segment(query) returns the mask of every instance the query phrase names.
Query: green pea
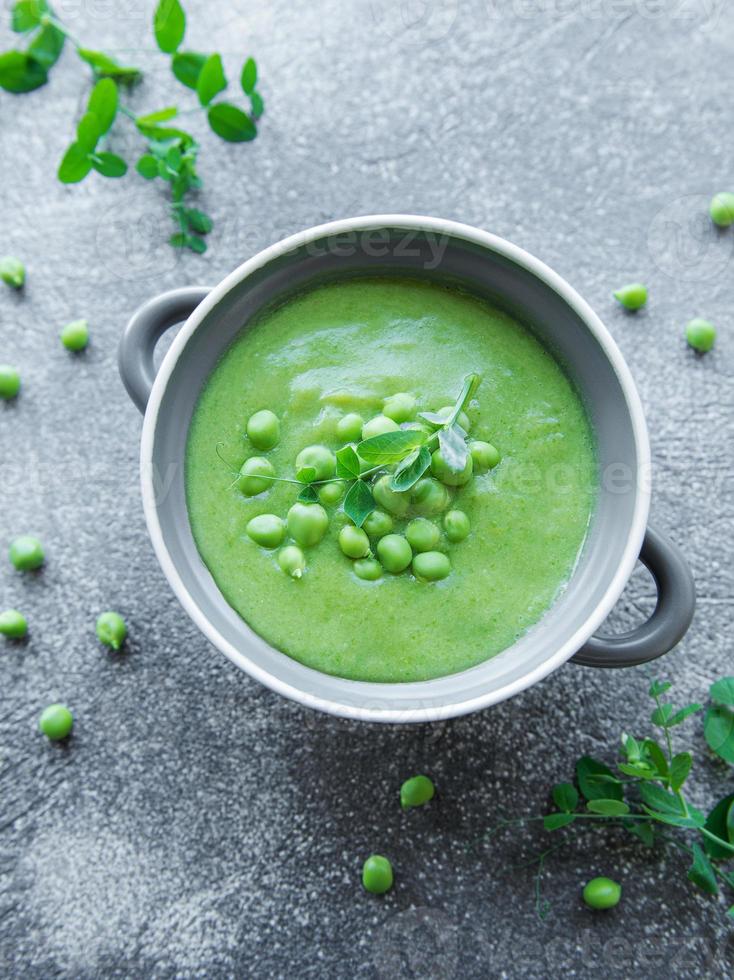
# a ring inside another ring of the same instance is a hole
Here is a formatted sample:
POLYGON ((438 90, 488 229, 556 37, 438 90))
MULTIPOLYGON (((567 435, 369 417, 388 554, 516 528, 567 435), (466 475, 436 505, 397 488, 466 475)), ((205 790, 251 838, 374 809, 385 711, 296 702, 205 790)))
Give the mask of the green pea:
POLYGON ((63 704, 53 704, 44 709, 39 719, 39 730, 52 741, 57 741, 67 738, 71 732, 74 720, 71 711, 63 704))
POLYGON ((125 621, 118 613, 112 611, 108 611, 99 615, 96 622, 96 635, 101 642, 109 646, 116 651, 120 649, 127 635, 127 627, 125 621))
POLYGON ((312 546, 321 541, 328 527, 329 519, 327 513, 320 504, 307 504, 298 502, 290 508, 287 517, 287 526, 289 535, 302 547, 312 546))
POLYGON ((362 873, 362 881, 364 889, 373 894, 384 894, 393 886, 393 871, 390 861, 385 857, 378 855, 371 855, 364 863, 362 873))
POLYGON ((406 538, 397 534, 389 534, 379 540, 377 544, 377 553, 380 561, 385 569, 393 574, 397 574, 403 571, 410 565, 412 558, 412 549, 406 538))
POLYGON ((709 352, 713 347, 716 339, 716 329, 712 323, 703 319, 695 318, 688 323, 686 327, 686 338, 690 347, 701 353, 709 352))
POLYGON ((302 577, 306 567, 306 561, 303 551, 297 545, 289 545, 279 551, 277 560, 280 567, 285 573, 295 579, 299 579, 302 577))
POLYGON ((69 323, 60 331, 60 338, 63 345, 67 350, 74 352, 79 352, 85 349, 89 342, 89 333, 88 324, 85 319, 79 319, 69 323))
POLYGON ((25 280, 25 268, 22 262, 14 257, 6 256, 0 259, 0 279, 7 284, 19 290, 23 285, 25 280))
POLYGON ((648 296, 646 287, 640 283, 634 283, 623 286, 612 294, 623 307, 631 311, 638 310, 646 304, 648 296))
POLYGON ((45 558, 43 548, 39 540, 30 536, 20 536, 12 541, 9 551, 10 560, 16 569, 22 571, 34 570, 43 565, 45 558))
POLYGON ((383 571, 382 564, 373 558, 364 558, 355 561, 352 566, 355 573, 360 579, 368 581, 375 581, 382 577, 383 571))
POLYGON ((712 198, 709 211, 712 220, 718 227, 729 227, 734 221, 734 194, 727 192, 720 192, 712 198))
POLYGON ((370 554, 370 543, 367 534, 361 529, 353 525, 346 525, 340 530, 338 538, 339 544, 342 551, 346 556, 354 559, 363 558, 370 554))
POLYGON ((301 548, 296 545, 287 545, 278 552, 277 560, 280 567, 284 572, 293 578, 298 579, 302 577, 306 567, 306 561, 304 553, 301 548))
POLYGON ((386 474, 378 479, 373 486, 373 497, 380 507, 392 514, 398 516, 404 516, 407 511, 410 501, 410 499, 407 493, 394 491, 390 486, 391 475, 386 474))
MULTIPOLYGON (((465 412, 461 411, 456 420, 461 428, 466 432, 468 432, 470 428, 470 421, 465 412)), ((438 414, 444 418, 442 419, 447 419, 453 412, 455 406, 444 406, 438 410, 438 414)))
POLYGON ((16 610, 11 609, 0 612, 0 634, 8 637, 12 639, 20 639, 26 636, 28 631, 27 622, 24 616, 16 610))
POLYGON ((364 440, 393 431, 399 430, 399 426, 396 422, 384 415, 378 415, 371 419, 363 426, 362 433, 362 439, 364 440))
POLYGON ((417 513, 424 516, 431 516, 441 513, 448 505, 450 501, 450 493, 442 483, 430 477, 424 477, 416 483, 412 490, 411 495, 412 508, 417 513))
POLYGON ((331 482, 320 486, 317 492, 320 502, 325 505, 334 505, 340 500, 344 492, 344 484, 339 482, 331 482))
POLYGON ((443 523, 446 535, 450 542, 455 543, 463 541, 470 534, 470 524, 469 519, 463 511, 457 510, 450 510, 444 517, 443 523))
POLYGON ((281 544, 285 536, 286 529, 285 522, 278 516, 271 514, 261 514, 251 519, 246 526, 246 533, 255 543, 266 549, 274 549, 281 544))
POLYGON ((307 467, 312 467, 315 471, 314 480, 318 481, 331 479, 335 474, 336 468, 336 460, 334 454, 326 447, 322 445, 312 445, 303 449, 296 457, 296 472, 307 467))
POLYGON ((468 446, 473 462, 474 470, 478 472, 484 472, 496 466, 500 461, 500 455, 497 449, 487 442, 476 440, 469 442, 468 446))
POLYGON ((449 486, 462 486, 469 482, 472 476, 473 470, 473 459, 471 453, 467 454, 466 462, 462 470, 456 472, 450 468, 445 459, 441 449, 436 449, 433 453, 431 459, 431 471, 433 475, 443 483, 449 486))
POLYGON ((271 450, 280 440, 280 424, 277 416, 271 410, 263 409, 253 414, 248 420, 246 427, 247 436, 255 447, 262 451, 271 450))
POLYGON ((7 400, 11 399, 17 396, 21 386, 20 376, 17 370, 10 365, 0 364, 0 398, 7 400))
POLYGON ((419 517, 409 522, 406 529, 405 536, 414 553, 426 552, 435 549, 440 539, 440 533, 439 528, 430 521, 425 518, 419 517))
POLYGON ((376 509, 370 513, 364 521, 362 525, 363 530, 371 537, 379 538, 384 536, 392 531, 394 524, 392 517, 386 512, 376 509))
POLYGON ((589 881, 583 889, 583 900, 590 908, 600 910, 614 907, 619 903, 622 890, 620 885, 608 877, 598 877, 589 881))
POLYGON ((408 809, 414 807, 421 806, 430 801, 434 796, 435 792, 435 788, 431 779, 424 775, 417 775, 403 782, 400 791, 400 801, 403 809, 408 809))
POLYGON ((252 497, 269 490, 272 486, 272 480, 265 478, 275 476, 275 470, 271 462, 263 457, 251 457, 245 461, 240 470, 240 474, 237 484, 238 488, 245 496, 252 497))
POLYGON ((364 422, 362 416, 356 413, 349 413, 341 418, 337 423, 336 428, 337 437, 344 442, 357 442, 361 439, 364 422))
POLYGON ((412 571, 417 578, 429 581, 436 581, 444 579, 451 573, 451 565, 448 556, 441 552, 435 551, 428 551, 419 554, 414 557, 412 563, 412 571))
POLYGON ((383 410, 383 415, 397 423, 407 422, 414 418, 417 405, 416 398, 410 393, 401 392, 393 395, 385 400, 383 410))

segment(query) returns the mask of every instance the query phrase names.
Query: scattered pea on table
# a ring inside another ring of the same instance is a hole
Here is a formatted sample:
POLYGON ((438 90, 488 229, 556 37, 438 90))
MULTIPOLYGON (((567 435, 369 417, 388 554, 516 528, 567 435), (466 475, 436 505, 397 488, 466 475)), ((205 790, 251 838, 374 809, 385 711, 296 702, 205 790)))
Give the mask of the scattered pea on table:
POLYGON ((78 319, 67 324, 60 332, 60 338, 63 345, 66 349, 72 352, 79 352, 85 349, 89 342, 89 333, 88 324, 85 319, 78 319))
POLYGON ((74 720, 71 712, 65 705, 56 703, 49 706, 43 711, 39 719, 39 730, 52 741, 58 741, 67 738, 71 732, 74 720))
POLYGON ((648 296, 646 287, 640 283, 634 283, 623 286, 612 294, 624 308, 630 311, 635 311, 645 306, 648 296))
POLYGON ((393 886, 393 872, 390 860, 380 855, 372 855, 364 862, 362 874, 362 881, 364 889, 373 894, 384 894, 393 886))
POLYGON ((28 631, 27 620, 18 610, 11 609, 0 612, 0 634, 12 639, 20 639, 25 637, 28 631))
POLYGON ((413 777, 405 781, 402 785, 400 791, 400 798, 402 809, 408 809, 423 805, 431 800, 435 794, 435 788, 431 778, 421 774, 413 777))
POLYGON ((0 364, 0 399, 8 400, 16 397, 21 387, 20 375, 16 368, 9 365, 0 364))
POLYGON ((25 535, 15 538, 11 543, 9 551, 9 558, 14 567, 20 571, 36 570, 43 565, 45 557, 42 545, 37 538, 25 535))
POLYGON ((127 635, 127 627, 125 621, 118 613, 111 611, 106 611, 99 615, 96 621, 96 634, 99 640, 104 644, 110 646, 113 650, 118 651, 121 647, 127 635))
POLYGON ((620 885, 608 877, 598 877, 589 881, 583 889, 583 899, 587 906, 596 910, 602 910, 612 908, 619 903, 622 890, 620 885))
POLYGON ((24 285, 25 279, 25 268, 22 262, 16 258, 11 256, 0 257, 0 279, 8 285, 16 289, 20 289, 24 285))
POLYGON ((689 346, 700 353, 705 353, 711 350, 715 344, 716 336, 716 329, 712 323, 700 318, 695 318, 688 323, 686 327, 686 339, 689 346))
POLYGON ((723 228, 728 227, 734 223, 734 194, 727 192, 720 192, 713 197, 710 203, 709 213, 712 220, 716 225, 723 228))

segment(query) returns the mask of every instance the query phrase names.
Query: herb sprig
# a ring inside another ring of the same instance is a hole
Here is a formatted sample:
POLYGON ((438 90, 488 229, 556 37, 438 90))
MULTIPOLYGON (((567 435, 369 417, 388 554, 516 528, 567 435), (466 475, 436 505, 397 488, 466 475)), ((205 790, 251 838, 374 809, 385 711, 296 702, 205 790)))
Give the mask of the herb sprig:
MULTIPOLYGON (((106 178, 121 178, 128 172, 128 162, 104 147, 114 124, 121 115, 129 119, 146 145, 134 168, 147 180, 160 179, 169 186, 171 201, 170 209, 176 228, 169 241, 172 246, 200 253, 206 252, 205 236, 214 228, 211 216, 184 201, 203 186, 196 169, 199 146, 190 133, 170 123, 178 118, 181 111, 175 105, 139 116, 119 101, 119 85, 132 86, 143 78, 139 68, 122 65, 106 53, 86 48, 55 15, 47 0, 18 0, 11 9, 11 28, 23 38, 25 47, 0 54, 0 87, 14 94, 29 92, 46 84, 52 67, 57 63, 67 40, 73 45, 80 60, 91 68, 95 83, 83 114, 76 127, 74 138, 65 152, 58 169, 58 178, 65 184, 79 183, 93 170, 106 178)), ((239 81, 248 109, 217 98, 228 86, 221 55, 179 50, 185 36, 186 16, 179 0, 159 0, 153 19, 153 31, 160 51, 170 56, 172 73, 179 82, 197 94, 195 109, 205 112, 210 129, 226 142, 248 142, 257 136, 257 121, 264 113, 264 101, 257 89, 258 77, 257 64, 251 56, 244 61, 239 81)))
MULTIPOLYGON (((589 756, 580 757, 575 764, 575 782, 559 783, 552 788, 551 795, 555 810, 544 815, 506 819, 489 831, 485 838, 503 828, 540 822, 546 831, 554 832, 566 827, 598 823, 623 829, 636 837, 647 847, 667 843, 686 853, 692 861, 686 877, 707 895, 717 895, 723 885, 734 893, 734 869, 722 867, 722 862, 734 862, 734 792, 724 796, 705 814, 693 806, 683 791, 692 771, 693 757, 690 751, 674 751, 672 731, 703 708, 698 702, 677 708, 662 699, 672 686, 669 682, 653 681, 648 692, 656 704, 649 721, 662 732, 663 744, 653 737, 638 738, 626 733, 621 734, 621 760, 616 763, 617 774, 603 762, 589 756), (696 835, 692 841, 681 836, 685 832, 696 835)), ((734 762, 734 678, 728 677, 715 682, 709 690, 713 703, 707 712, 704 733, 710 748, 726 762, 734 762)), ((734 919, 733 904, 727 914, 734 919)))

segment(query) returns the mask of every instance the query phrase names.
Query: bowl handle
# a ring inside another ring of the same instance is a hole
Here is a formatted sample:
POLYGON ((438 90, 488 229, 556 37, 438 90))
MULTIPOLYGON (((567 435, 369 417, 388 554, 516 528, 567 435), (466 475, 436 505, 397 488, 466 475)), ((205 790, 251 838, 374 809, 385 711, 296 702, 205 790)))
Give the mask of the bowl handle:
POLYGON ((695 607, 695 585, 691 571, 680 550, 669 539, 648 526, 639 558, 653 576, 657 590, 657 603, 652 616, 640 626, 626 633, 611 637, 594 635, 571 660, 585 666, 610 667, 622 667, 638 665, 652 660, 670 651, 685 634, 691 622, 695 607))
POLYGON ((188 318, 193 311, 210 291, 210 287, 183 287, 160 294, 147 302, 136 311, 128 323, 121 339, 118 352, 118 363, 120 375, 128 393, 139 410, 144 413, 155 378, 154 352, 157 342, 165 331, 188 318))

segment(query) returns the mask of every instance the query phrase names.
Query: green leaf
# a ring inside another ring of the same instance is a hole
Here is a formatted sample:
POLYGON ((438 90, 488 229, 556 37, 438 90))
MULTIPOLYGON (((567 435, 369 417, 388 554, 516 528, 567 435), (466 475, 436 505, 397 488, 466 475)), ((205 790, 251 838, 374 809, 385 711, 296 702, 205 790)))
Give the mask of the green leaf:
POLYGON ((699 845, 696 843, 693 844, 693 862, 686 876, 707 894, 714 895, 718 894, 718 888, 715 872, 708 858, 699 845))
POLYGON ((367 517, 375 508, 375 504, 371 490, 364 480, 358 479, 352 485, 348 491, 344 500, 343 507, 344 511, 357 527, 361 527, 367 517))
POLYGON ((360 461, 357 454, 352 446, 346 446, 336 452, 336 476, 350 480, 359 478, 361 470, 360 461))
POLYGON ((76 183, 85 178, 92 168, 92 164, 87 149, 74 141, 68 148, 60 164, 57 174, 59 180, 64 183, 76 183))
POLYGON ((141 71, 135 67, 122 65, 104 53, 89 49, 77 48, 77 56, 91 66, 97 76, 111 78, 119 81, 124 84, 130 85, 138 81, 142 76, 141 71))
POLYGON ((212 218, 207 214, 199 209, 191 208, 185 208, 183 212, 186 219, 191 229, 202 235, 208 234, 212 229, 214 224, 212 218))
POLYGON ((718 755, 730 764, 734 764, 734 711, 724 705, 716 705, 709 708, 706 714, 704 726, 704 734, 709 747, 718 755))
POLYGON ((543 825, 545 830, 551 832, 562 828, 574 822, 576 818, 574 813, 553 813, 543 817, 543 825))
POLYGON ((672 685, 670 682, 666 682, 655 680, 650 685, 648 693, 652 698, 658 697, 665 693, 670 689, 672 685))
POLYGON ((179 140, 184 147, 191 147, 196 145, 194 139, 189 133, 174 127, 165 127, 154 125, 142 124, 136 119, 136 125, 140 132, 151 141, 160 144, 168 143, 179 140))
POLYGON ((194 235, 187 235, 185 243, 186 247, 198 254, 203 254, 207 249, 207 245, 204 239, 194 235))
POLYGON ((86 111, 95 115, 99 121, 100 133, 104 134, 110 129, 117 113, 118 99, 118 91, 116 83, 110 78, 103 78, 97 82, 91 92, 86 111))
POLYGON ((41 64, 23 52, 15 51, 8 51, 0 55, 0 88, 15 94, 24 93, 37 89, 46 83, 48 79, 47 73, 41 64))
POLYGON ((652 724, 661 727, 668 727, 668 723, 674 712, 673 705, 669 703, 666 703, 661 705, 652 712, 651 717, 652 724))
POLYGON ((127 172, 127 164, 121 157, 115 154, 107 152, 100 152, 92 155, 91 159, 92 165, 97 172, 106 177, 113 178, 118 178, 124 176, 127 172))
POLYGON ((648 847, 652 847, 655 840, 653 825, 649 823, 633 820, 626 820, 622 819, 622 824, 628 831, 641 840, 648 847))
POLYGON ((257 82, 257 68, 255 60, 250 57, 244 63, 240 79, 241 86, 245 94, 249 96, 254 92, 257 82))
POLYGON ((593 813, 611 817, 618 817, 626 815, 630 812, 629 806, 622 801, 614 799, 595 799, 587 802, 587 810, 593 813))
POLYGON ((645 761, 649 761, 660 775, 664 777, 668 776, 669 769, 667 760, 663 751, 657 742, 652 739, 645 739, 643 742, 643 753, 645 761))
POLYGON ((712 684, 709 690, 710 695, 712 699, 720 704, 734 706, 734 677, 725 677, 712 684))
POLYGON ((653 779, 658 778, 658 774, 657 770, 645 763, 639 762, 637 763, 619 763, 617 768, 624 774, 634 778, 645 779, 653 779))
POLYGON ((583 756, 576 762, 576 778, 583 797, 588 801, 599 799, 608 799, 623 800, 623 787, 606 765, 588 756, 583 756), (595 778, 601 775, 611 777, 613 782, 599 780, 595 778))
POLYGON ((144 126, 149 126, 154 125, 160 122, 165 122, 177 116, 178 112, 177 107, 171 106, 148 114, 136 117, 136 124, 141 124, 144 126))
POLYGON ((679 798, 674 795, 669 793, 661 787, 653 783, 644 783, 640 785, 640 794, 645 804, 654 809, 668 814, 681 815, 683 811, 679 798))
POLYGON ((14 32, 19 33, 23 33, 32 29, 40 25, 42 15, 48 12, 48 7, 44 0, 19 0, 14 5, 12 9, 11 20, 11 27, 14 32))
POLYGON ((579 799, 578 794, 574 786, 570 783, 564 782, 555 785, 552 789, 552 798, 555 805, 562 811, 570 813, 575 810, 579 799))
POLYGON ((449 470, 455 473, 459 473, 463 471, 466 465, 469 452, 463 432, 457 424, 439 429, 438 436, 441 454, 449 470))
POLYGON ((178 232, 171 235, 169 239, 169 244, 175 248, 182 248, 186 247, 187 243, 187 237, 185 233, 182 232, 178 232))
POLYGON ((177 80, 192 90, 196 90, 200 73, 207 59, 206 55, 194 52, 177 52, 174 56, 171 63, 172 71, 177 80))
POLYGON ((631 763, 639 762, 641 758, 642 748, 641 744, 632 736, 622 732, 621 739, 623 748, 627 757, 627 761, 631 763))
POLYGON ((673 727, 679 725, 687 718, 698 711, 702 710, 703 705, 697 703, 693 703, 686 706, 674 713, 668 722, 668 727, 673 727))
POLYGON ((673 826, 692 829, 699 829, 704 826, 705 819, 702 813, 695 808, 689 805, 689 815, 674 814, 658 811, 643 804, 643 810, 652 818, 657 821, 673 826))
POLYGON ((297 480, 305 484, 310 484, 316 479, 316 469, 312 465, 300 468, 296 474, 297 480))
POLYGON ((27 50, 27 54, 36 61, 47 71, 57 62, 63 50, 66 38, 65 33, 52 24, 45 24, 30 43, 27 50))
POLYGON ((685 751, 674 756, 671 762, 670 771, 670 783, 671 787, 674 791, 678 791, 684 784, 690 772, 692 764, 692 755, 685 751))
MULTIPOLYGON (((727 843, 734 844, 734 792, 718 802, 711 810, 705 822, 705 829, 727 843)), ((712 859, 729 859, 733 856, 731 851, 708 838, 704 838, 704 848, 712 859)))
POLYGON ((265 106, 264 105, 264 101, 261 95, 257 92, 253 92, 249 97, 253 117, 257 120, 263 115, 265 106))
POLYGON ((734 919, 734 906, 732 906, 728 909, 727 916, 729 917, 733 919, 734 919))
POLYGON ((137 172, 146 179, 150 180, 158 176, 158 160, 152 155, 146 154, 140 157, 136 165, 137 172))
POLYGON ((159 0, 154 16, 154 33, 159 49, 165 53, 172 54, 180 45, 184 37, 186 22, 184 12, 178 0, 159 0))
POLYGON ((399 462, 413 450, 421 446, 427 435, 419 430, 398 430, 389 432, 363 440, 357 447, 357 453, 364 461, 374 465, 386 465, 399 462))
POLYGON ((102 133, 99 121, 96 115, 91 112, 87 112, 82 116, 77 125, 76 134, 76 143, 88 153, 93 152, 102 133))
POLYGON ((210 127, 221 138, 230 142, 242 142, 254 139, 258 133, 254 123, 250 117, 236 106, 224 102, 215 104, 209 108, 207 116, 210 127))
POLYGON ((198 78, 196 91, 201 105, 206 107, 217 94, 227 87, 227 83, 220 55, 215 53, 209 56, 202 67, 198 78))
POLYGON ((413 451, 399 463, 391 479, 390 485, 393 490, 403 492, 414 486, 430 466, 431 462, 431 455, 427 447, 423 446, 413 451))
POLYGON ((311 485, 305 487, 298 493, 297 500, 304 503, 318 503, 318 495, 315 489, 311 485))

